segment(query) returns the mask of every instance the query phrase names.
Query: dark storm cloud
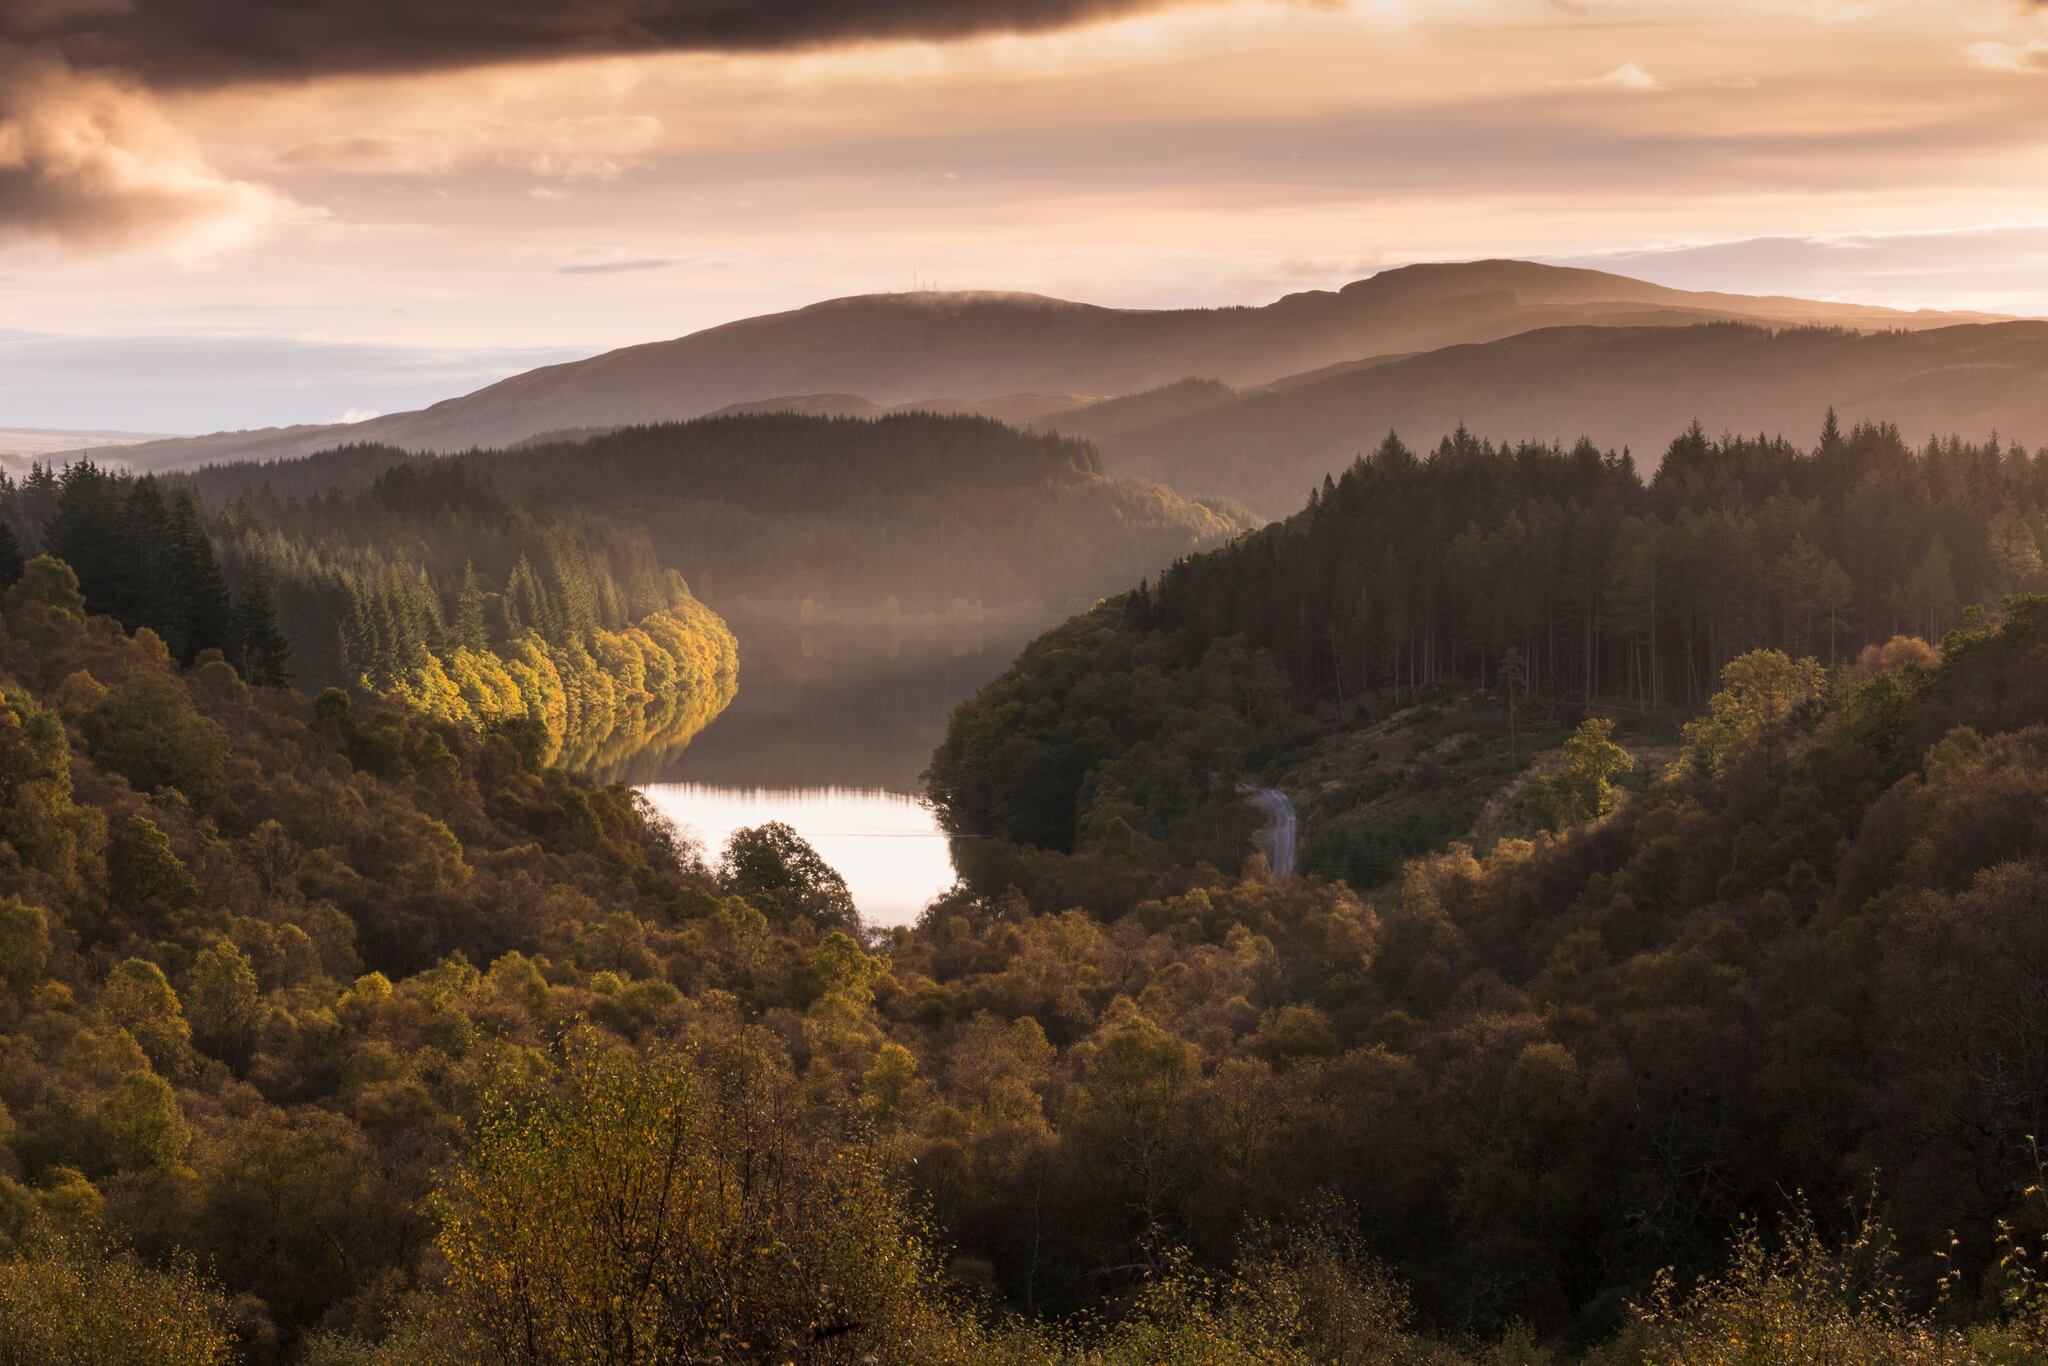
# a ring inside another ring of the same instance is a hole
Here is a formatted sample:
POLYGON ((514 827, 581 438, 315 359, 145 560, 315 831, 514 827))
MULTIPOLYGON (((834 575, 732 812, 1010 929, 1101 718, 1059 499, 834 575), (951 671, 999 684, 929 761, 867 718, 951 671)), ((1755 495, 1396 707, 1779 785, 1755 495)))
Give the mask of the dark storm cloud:
POLYGON ((79 67, 108 67, 137 74, 153 85, 180 86, 463 67, 499 61, 670 50, 747 51, 790 49, 895 38, 948 39, 988 33, 1041 31, 1184 3, 1180 0, 580 0, 98 0, 0 0, 0 39, 36 45, 79 67))

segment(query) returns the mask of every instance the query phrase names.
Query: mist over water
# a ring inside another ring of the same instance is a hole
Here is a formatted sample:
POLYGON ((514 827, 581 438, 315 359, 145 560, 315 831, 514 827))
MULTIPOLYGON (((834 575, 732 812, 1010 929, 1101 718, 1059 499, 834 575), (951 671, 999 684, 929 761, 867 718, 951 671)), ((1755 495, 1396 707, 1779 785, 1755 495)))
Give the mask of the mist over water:
POLYGON ((948 841, 922 797, 921 774, 942 737, 952 709, 998 675, 1037 630, 1011 625, 998 630, 751 627, 735 622, 742 647, 738 698, 687 749, 634 778, 656 809, 699 845, 714 864, 732 831, 777 820, 792 826, 845 878, 864 922, 874 927, 907 924, 956 881, 948 841))

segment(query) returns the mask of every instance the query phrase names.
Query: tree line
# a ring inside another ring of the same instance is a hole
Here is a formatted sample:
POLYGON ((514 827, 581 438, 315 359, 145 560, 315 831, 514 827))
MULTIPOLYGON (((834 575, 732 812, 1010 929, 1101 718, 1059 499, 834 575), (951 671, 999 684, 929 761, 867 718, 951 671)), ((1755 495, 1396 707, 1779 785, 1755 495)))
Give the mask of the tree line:
POLYGON ((1758 647, 1811 655, 1832 666, 1901 631, 1936 639, 1959 622, 1962 605, 2048 587, 2041 546, 2048 541, 2048 461, 1994 436, 1983 443, 1931 439, 1916 450, 1885 424, 1841 431, 1830 411, 1817 444, 1808 450, 1778 437, 1708 436, 1697 424, 1674 440, 1648 480, 1629 454, 1541 445, 1497 446, 1460 429, 1420 457, 1395 436, 1311 493, 1305 511, 1233 545, 1176 565, 1132 602, 1134 625, 1180 636, 1190 654, 1215 637, 1238 635, 1272 654, 1300 695, 1340 706, 1378 692, 1397 700, 1442 683, 1492 687, 1510 650, 1520 659, 1521 685, 1538 698, 1613 699, 1641 708, 1690 710, 1706 699, 1726 661, 1758 647))
POLYGON ((231 591, 196 499, 190 489, 168 489, 157 478, 110 471, 84 458, 60 470, 37 462, 19 483, 0 470, 0 584, 12 584, 23 572, 23 546, 64 559, 77 574, 89 611, 114 617, 127 627, 147 626, 158 634, 179 661, 190 664, 203 650, 219 650, 253 681, 279 687, 288 680, 291 645, 278 628, 269 582, 261 572, 247 573, 231 591))

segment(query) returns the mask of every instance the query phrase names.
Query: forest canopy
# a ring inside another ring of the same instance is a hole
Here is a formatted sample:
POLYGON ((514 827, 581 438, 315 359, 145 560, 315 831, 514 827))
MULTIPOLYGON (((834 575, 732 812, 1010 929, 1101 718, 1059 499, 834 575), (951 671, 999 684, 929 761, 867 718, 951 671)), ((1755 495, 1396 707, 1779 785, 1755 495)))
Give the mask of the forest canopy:
POLYGON ((874 420, 759 414, 636 427, 446 457, 415 457, 387 447, 351 447, 298 461, 216 467, 195 476, 209 502, 247 498, 253 506, 363 488, 384 471, 436 462, 502 491, 505 498, 587 525, 642 533, 661 562, 679 569, 702 597, 730 616, 766 612, 792 619, 803 609, 874 614, 1013 613, 1041 621, 1063 615, 1193 552, 1218 544, 1249 524, 1241 515, 1188 501, 1159 486, 1106 477, 1092 447, 1082 441, 1023 432, 985 418, 903 412, 874 420))
POLYGON ((1811 450, 1777 439, 1681 433, 1647 480, 1630 459, 1589 445, 1497 447, 1460 429, 1420 456, 1395 436, 1311 493, 1304 511, 1171 569, 1036 642, 1007 674, 960 708, 930 770, 932 791, 954 833, 1068 852, 1130 835, 1223 860, 1212 833, 1241 776, 1309 732, 1384 716, 1420 700, 1470 690, 1548 717, 1605 705, 1639 716, 1681 719, 1706 704, 1731 660, 1768 648, 1836 669, 1899 634, 1935 640, 1963 623, 1965 605, 2048 588, 2048 459, 2000 442, 1930 441, 1916 450, 1884 425, 1841 431, 1830 413, 1811 450))
POLYGON ((46 548, 76 569, 88 610, 156 631, 182 662, 215 648, 256 682, 344 687, 477 727, 514 725, 528 729, 546 757, 585 771, 602 771, 629 756, 678 749, 730 702, 736 689, 737 647, 723 621, 695 598, 679 575, 660 566, 643 537, 575 527, 518 508, 478 471, 414 461, 385 468, 354 495, 327 493, 289 501, 237 499, 207 513, 189 485, 167 490, 155 477, 116 473, 82 460, 59 472, 38 466, 21 485, 0 484, 0 520, 19 525, 29 549, 46 548))
MULTIPOLYGON (((1764 636, 1718 662, 1664 762, 1622 791, 1611 732, 1589 715, 1561 748, 1553 829, 1486 848, 1441 841, 1380 888, 1181 860, 1163 877, 1139 838, 1146 811, 1198 800, 1214 755, 1252 764, 1296 726, 1350 725, 1391 705, 1394 672, 1344 690, 1253 637, 1252 611, 1288 589, 1249 547, 1187 573, 1211 588, 1250 565, 1238 631, 1193 650, 1165 586, 1126 596, 1040 642, 1009 681, 962 713, 963 753, 1006 754, 1021 787, 984 816, 1072 846, 1054 904, 1005 885, 960 887, 912 926, 875 933, 846 916, 841 884, 791 830, 753 830, 713 867, 627 789, 571 778, 517 727, 472 728, 393 698, 266 688, 203 647, 184 664, 156 629, 90 613, 78 575, 52 556, 25 559, 0 608, 0 1361, 45 1359, 58 1342, 105 1360, 295 1363, 646 1362, 718 1355, 818 1362, 1285 1363, 2022 1362, 2048 1342, 2042 1255, 2042 974, 2048 961, 2048 599, 2022 592, 1958 613, 1937 643, 1902 633, 1826 658, 1764 636)), ((1399 676, 1405 712, 1434 705, 1457 658, 1447 647, 1438 678, 1399 676)), ((1575 676, 1532 669, 1531 696, 1576 698, 1575 676)), ((1248 544, 1313 532, 1314 513, 1248 544)))

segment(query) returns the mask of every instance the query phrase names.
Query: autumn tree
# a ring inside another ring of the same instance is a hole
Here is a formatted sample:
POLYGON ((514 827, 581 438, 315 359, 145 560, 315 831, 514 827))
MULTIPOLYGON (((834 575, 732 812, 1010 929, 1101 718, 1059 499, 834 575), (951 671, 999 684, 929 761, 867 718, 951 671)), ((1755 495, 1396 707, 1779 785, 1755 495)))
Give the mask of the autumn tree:
POLYGON ((226 1302, 218 1287, 184 1259, 163 1270, 151 1268, 129 1253, 108 1249, 87 1238, 46 1232, 0 1263, 0 1366, 225 1366, 235 1358, 226 1302))
POLYGON ((437 1194, 441 1250, 451 1273, 433 1327, 500 1361, 643 1363, 716 1357, 820 1361, 931 1361, 936 1317, 929 1303, 925 1254, 870 1158, 805 1133, 783 1065, 754 1040, 724 1046, 702 1065, 663 1049, 637 1057, 586 1032, 571 1039, 559 1080, 500 1094, 486 1110, 470 1153, 437 1194))

